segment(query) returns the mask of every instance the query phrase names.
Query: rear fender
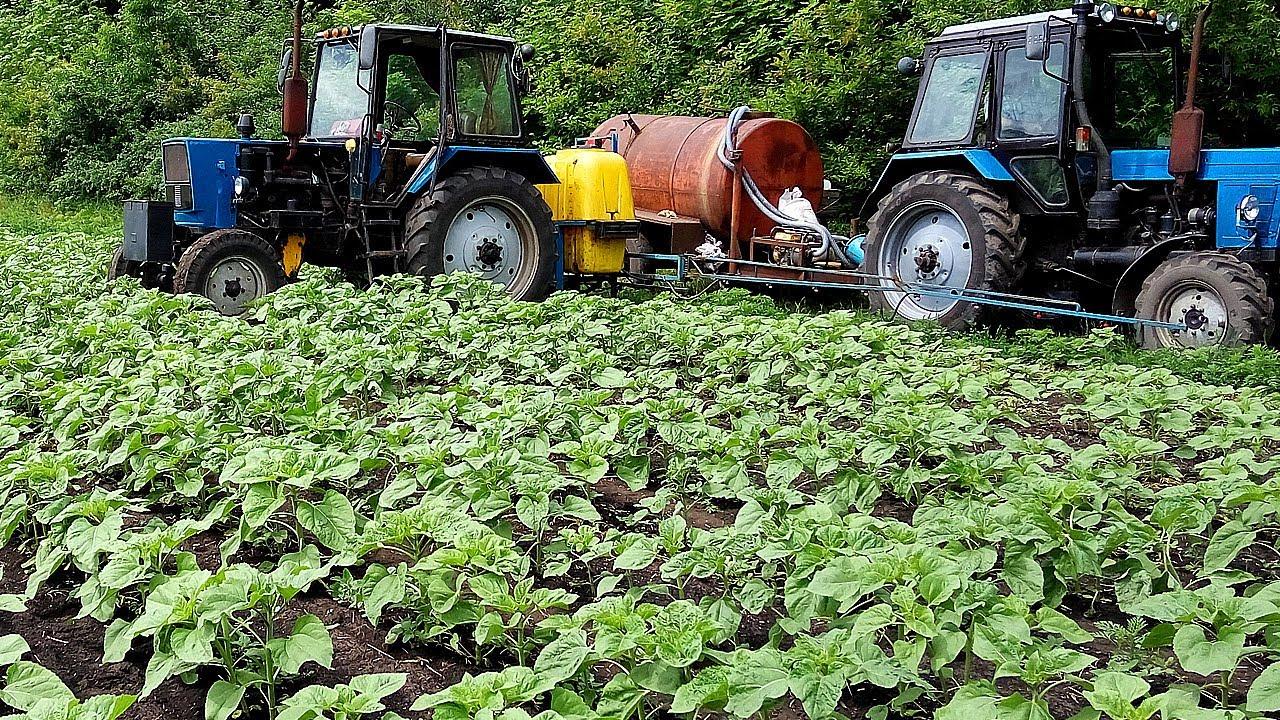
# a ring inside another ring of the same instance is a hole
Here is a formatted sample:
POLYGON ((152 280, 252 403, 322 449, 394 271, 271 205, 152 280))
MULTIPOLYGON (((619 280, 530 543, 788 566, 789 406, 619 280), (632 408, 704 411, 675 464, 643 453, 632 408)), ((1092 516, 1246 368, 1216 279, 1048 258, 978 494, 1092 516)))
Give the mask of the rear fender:
POLYGON ((1114 290, 1112 306, 1114 314, 1129 317, 1134 314, 1136 298, 1145 279, 1176 250, 1186 245, 1186 238, 1172 238, 1160 242, 1152 246, 1135 260, 1122 274, 1114 290))
POLYGON ((864 218, 874 213, 876 204, 899 182, 917 173, 938 170, 952 170, 973 174, 995 184, 1005 184, 1016 185, 1014 175, 987 149, 964 149, 917 152, 899 152, 892 157, 865 203, 861 213, 864 218))
POLYGON ((414 179, 408 189, 408 196, 413 197, 425 191, 430 185, 433 178, 453 173, 459 168, 480 166, 497 167, 516 172, 535 184, 551 184, 558 183, 557 177, 539 151, 532 148, 504 148, 461 146, 446 146, 443 150, 432 157, 427 168, 414 179))

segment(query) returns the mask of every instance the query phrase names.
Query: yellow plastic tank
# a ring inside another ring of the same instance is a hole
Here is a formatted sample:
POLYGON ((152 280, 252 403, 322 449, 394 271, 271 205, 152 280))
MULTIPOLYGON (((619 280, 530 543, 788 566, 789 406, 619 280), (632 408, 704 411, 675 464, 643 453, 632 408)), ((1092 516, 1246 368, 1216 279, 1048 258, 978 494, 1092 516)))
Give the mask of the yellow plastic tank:
POLYGON ((617 274, 622 272, 627 239, 639 233, 639 226, 636 220, 626 160, 620 155, 607 150, 592 148, 576 148, 562 150, 546 158, 561 183, 538 186, 563 232, 565 244, 565 272, 579 274, 617 274))

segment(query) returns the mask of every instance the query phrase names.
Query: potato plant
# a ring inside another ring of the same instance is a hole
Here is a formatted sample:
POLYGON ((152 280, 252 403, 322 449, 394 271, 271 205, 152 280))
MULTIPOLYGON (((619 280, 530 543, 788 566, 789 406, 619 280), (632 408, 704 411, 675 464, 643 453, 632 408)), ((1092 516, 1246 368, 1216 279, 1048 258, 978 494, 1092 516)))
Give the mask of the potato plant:
POLYGON ((1057 339, 1053 357, 1029 360, 975 341, 836 309, 816 313, 729 289, 686 301, 671 296, 560 294, 541 304, 517 304, 474 278, 390 279, 364 292, 313 271, 237 320, 220 317, 195 298, 163 296, 101 277, 110 237, 76 233, 21 233, 0 226, 0 660, 8 669, 0 700, 19 717, 109 720, 193 695, 206 720, 433 717, 442 720, 641 720, 662 716, 1071 720, 1250 720, 1280 713, 1280 397, 1259 388, 1204 384, 1160 367, 1115 364, 1107 353, 1122 341, 1105 332, 1057 339), (90 658, 66 659, 71 631, 94 633, 90 658), (98 665, 115 669, 108 685, 82 679, 98 665))

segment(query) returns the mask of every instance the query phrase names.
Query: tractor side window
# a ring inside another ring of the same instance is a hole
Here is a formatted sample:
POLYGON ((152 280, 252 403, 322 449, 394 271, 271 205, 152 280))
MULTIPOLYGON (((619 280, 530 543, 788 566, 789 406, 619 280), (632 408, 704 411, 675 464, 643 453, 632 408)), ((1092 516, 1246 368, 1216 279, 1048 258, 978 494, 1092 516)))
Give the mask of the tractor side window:
POLYGON ((393 54, 388 58, 383 120, 384 125, 394 139, 421 142, 434 140, 438 136, 439 122, 439 96, 429 77, 438 75, 438 71, 431 72, 432 68, 425 66, 425 60, 406 54, 393 54))
POLYGON ((459 131, 465 135, 516 136, 520 135, 509 71, 511 56, 508 52, 491 48, 461 47, 454 50, 454 82, 459 131))
POLYGON ((909 143, 916 144, 958 143, 967 141, 973 133, 975 118, 982 93, 987 62, 987 52, 939 56, 933 61, 925 82, 925 89, 909 134, 909 143))
POLYGON ((1065 44, 1052 43, 1048 62, 1027 59, 1025 48, 1018 47, 1005 51, 1004 74, 1001 86, 999 140, 1016 140, 1030 138, 1057 137, 1061 129, 1063 116, 1064 84, 1047 73, 1046 69, 1059 77, 1065 74, 1065 44))
POLYGON ((359 77, 357 49, 353 43, 323 44, 318 59, 319 64, 310 124, 312 137, 356 137, 360 135, 364 119, 369 110, 369 97, 364 88, 368 87, 368 74, 363 78, 359 77))
POLYGON ((1063 169, 1056 157, 1020 157, 1011 161, 1011 166, 1015 173, 1025 180, 1025 181, 1047 206, 1064 206, 1069 200, 1066 177, 1063 169))

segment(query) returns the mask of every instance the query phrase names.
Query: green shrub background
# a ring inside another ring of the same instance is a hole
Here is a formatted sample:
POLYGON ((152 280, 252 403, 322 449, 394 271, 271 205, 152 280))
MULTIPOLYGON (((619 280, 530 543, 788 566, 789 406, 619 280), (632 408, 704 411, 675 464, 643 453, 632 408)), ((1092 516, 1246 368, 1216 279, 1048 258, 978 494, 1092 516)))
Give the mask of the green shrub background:
MULTIPOLYGON (((511 34, 536 46, 535 89, 525 108, 540 143, 549 149, 590 131, 598 122, 621 111, 708 114, 746 103, 802 122, 821 144, 831 179, 850 192, 845 206, 852 212, 887 156, 885 145, 900 138, 917 83, 895 73, 898 57, 918 53, 925 39, 951 24, 1070 5, 1068 1, 1012 0, 609 0, 339 0, 307 3, 307 31, 376 19, 423 24, 445 21, 455 28, 511 34)), ((158 180, 158 142, 179 135, 233 136, 232 122, 240 111, 254 112, 262 135, 274 136, 280 119, 274 79, 281 43, 291 27, 287 0, 0 0, 0 79, 0 191, 113 199, 151 194, 158 180)), ((1235 146, 1275 144, 1280 134, 1280 17, 1274 0, 1219 1, 1208 34, 1206 106, 1214 143, 1235 146)), ((1160 6, 1192 13, 1196 2, 1173 0, 1160 6)))

